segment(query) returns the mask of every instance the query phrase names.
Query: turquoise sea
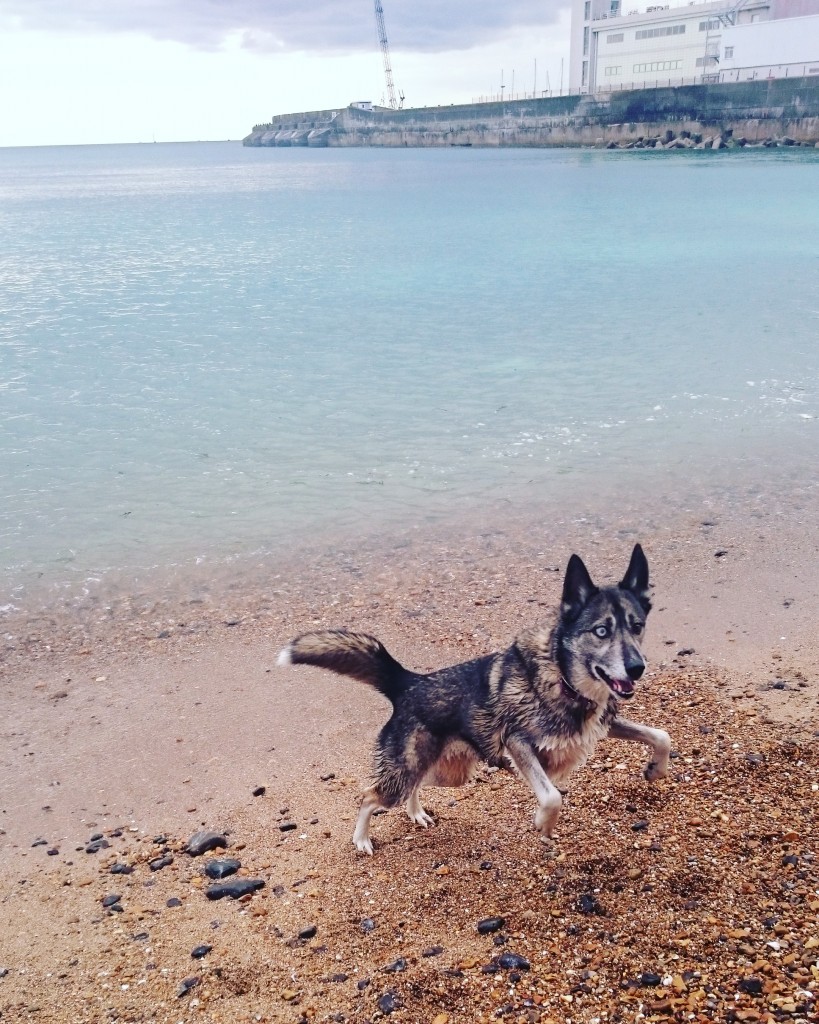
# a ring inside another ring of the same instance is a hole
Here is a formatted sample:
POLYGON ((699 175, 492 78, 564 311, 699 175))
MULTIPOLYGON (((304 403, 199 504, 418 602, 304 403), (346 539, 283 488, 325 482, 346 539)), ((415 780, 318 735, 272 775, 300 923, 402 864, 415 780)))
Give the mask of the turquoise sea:
POLYGON ((331 547, 399 532, 469 528, 525 509, 610 510, 653 502, 657 516, 691 488, 740 495, 756 480, 804 481, 819 464, 819 151, 620 153, 560 150, 368 150, 244 149, 237 143, 0 149, 0 606, 10 615, 55 602, 79 602, 108 581, 183 573, 196 564, 220 573, 249 559, 271 564, 307 544, 331 547))

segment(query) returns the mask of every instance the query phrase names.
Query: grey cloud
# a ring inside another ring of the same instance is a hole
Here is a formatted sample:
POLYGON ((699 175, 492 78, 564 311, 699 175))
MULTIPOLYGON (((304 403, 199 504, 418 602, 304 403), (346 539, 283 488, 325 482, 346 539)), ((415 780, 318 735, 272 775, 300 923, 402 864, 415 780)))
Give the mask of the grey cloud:
MULTIPOLYGON (((141 31, 157 39, 172 40, 205 49, 218 47, 231 33, 240 33, 245 47, 265 51, 353 52, 375 48, 376 36, 373 3, 366 0, 233 0, 4 0, 2 15, 27 28, 57 31, 141 31)), ((552 23, 567 0, 382 0, 392 50, 436 52, 452 49, 467 49, 493 40, 513 28, 537 28, 552 23)))

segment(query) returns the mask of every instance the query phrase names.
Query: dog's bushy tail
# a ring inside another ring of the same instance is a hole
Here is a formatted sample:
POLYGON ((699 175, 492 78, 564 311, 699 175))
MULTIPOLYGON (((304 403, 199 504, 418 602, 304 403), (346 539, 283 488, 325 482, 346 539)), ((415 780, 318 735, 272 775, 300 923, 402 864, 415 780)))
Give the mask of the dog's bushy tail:
POLYGON ((392 701, 400 686, 405 670, 389 653, 380 641, 371 635, 343 630, 326 630, 303 634, 297 637, 282 650, 278 658, 278 665, 306 664, 329 669, 340 674, 350 676, 372 686, 392 701))

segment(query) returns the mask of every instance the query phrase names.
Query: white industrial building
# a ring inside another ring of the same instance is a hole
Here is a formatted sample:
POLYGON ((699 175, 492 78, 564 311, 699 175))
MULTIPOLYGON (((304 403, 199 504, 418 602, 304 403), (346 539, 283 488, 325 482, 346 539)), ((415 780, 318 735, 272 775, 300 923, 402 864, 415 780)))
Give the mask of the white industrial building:
POLYGON ((625 89, 811 75, 819 75, 819 0, 712 0, 662 4, 635 9, 632 0, 573 0, 570 63, 570 93, 594 93, 625 89))

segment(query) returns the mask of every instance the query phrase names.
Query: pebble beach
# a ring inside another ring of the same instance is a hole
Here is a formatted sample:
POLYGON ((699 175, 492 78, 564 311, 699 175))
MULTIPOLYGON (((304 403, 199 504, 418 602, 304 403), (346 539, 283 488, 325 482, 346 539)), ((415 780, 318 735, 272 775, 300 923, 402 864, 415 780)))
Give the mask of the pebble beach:
POLYGON ((533 796, 514 775, 484 769, 463 789, 424 792, 435 827, 422 831, 397 810, 374 819, 374 858, 357 855, 350 838, 374 738, 387 714, 383 700, 359 684, 310 669, 276 668, 279 647, 301 630, 338 624, 374 632, 406 665, 423 671, 502 647, 558 599, 566 557, 578 549, 597 582, 618 578, 636 534, 578 523, 547 551, 516 523, 495 531, 433 537, 382 550, 336 551, 286 564, 264 591, 240 585, 220 599, 75 620, 35 618, 5 633, 0 838, 0 1019, 69 1022, 403 1021, 442 1024, 471 1021, 794 1021, 815 1020, 819 975, 819 879, 815 862, 819 797, 819 664, 812 645, 817 594, 815 534, 807 503, 803 514, 783 520, 773 508, 750 521, 697 513, 641 532, 656 588, 647 649, 650 667, 628 714, 671 732, 674 750, 669 778, 650 786, 642 779, 642 751, 614 741, 601 744, 591 762, 576 774, 554 844, 543 846, 532 826, 533 796), (204 832, 205 852, 190 846, 204 832))

